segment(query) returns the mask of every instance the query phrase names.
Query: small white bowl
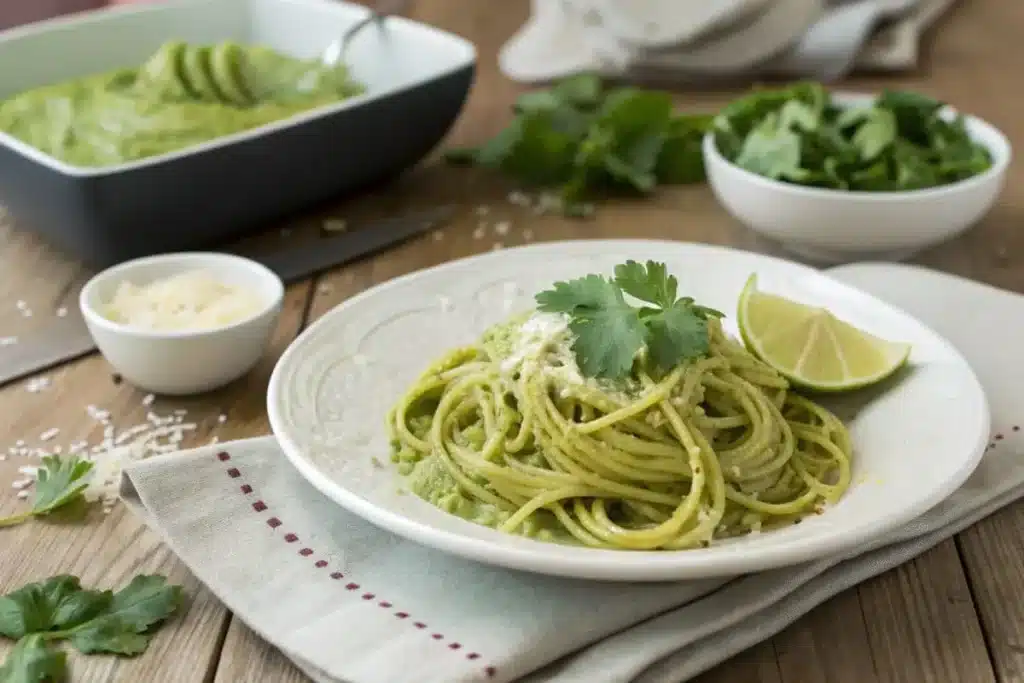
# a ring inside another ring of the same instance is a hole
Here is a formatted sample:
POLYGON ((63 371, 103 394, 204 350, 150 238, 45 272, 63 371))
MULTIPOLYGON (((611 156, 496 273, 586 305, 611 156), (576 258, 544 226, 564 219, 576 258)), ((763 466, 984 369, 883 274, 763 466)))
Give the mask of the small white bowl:
MULTIPOLYGON (((901 260, 964 232, 988 212, 1001 192, 1012 154, 1010 142, 998 129, 977 117, 965 116, 967 130, 973 139, 988 149, 993 159, 993 165, 984 173, 953 184, 933 188, 901 192, 857 192, 799 186, 764 177, 743 169, 724 158, 717 149, 712 131, 703 139, 703 154, 709 183, 718 201, 738 220, 757 232, 780 243, 788 251, 812 261, 827 263, 880 259, 901 260)), ((841 106, 866 105, 875 99, 871 94, 834 94, 834 100, 841 106)), ((953 116, 952 109, 943 114, 953 116)))
POLYGON ((239 256, 206 252, 188 252, 152 256, 125 262, 100 272, 87 282, 80 294, 79 304, 88 328, 99 350, 114 369, 128 382, 148 392, 170 395, 188 395, 212 390, 243 376, 261 359, 274 330, 283 302, 284 284, 276 274, 261 264, 239 256), (113 322, 100 312, 102 306, 111 300, 119 284, 127 280, 141 287, 156 280, 195 270, 211 272, 226 284, 243 287, 259 296, 266 303, 259 312, 246 319, 218 328, 180 331, 156 330, 113 322))

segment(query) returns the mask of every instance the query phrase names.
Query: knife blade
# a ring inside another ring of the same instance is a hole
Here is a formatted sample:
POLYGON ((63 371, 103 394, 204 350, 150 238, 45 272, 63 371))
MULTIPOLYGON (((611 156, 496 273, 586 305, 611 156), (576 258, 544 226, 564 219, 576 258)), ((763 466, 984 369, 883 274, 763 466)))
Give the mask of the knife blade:
MULTIPOLYGON (((232 252, 260 262, 275 272, 287 284, 302 280, 322 271, 354 261, 405 241, 425 232, 448 220, 454 211, 454 206, 446 205, 411 214, 385 219, 342 234, 272 251, 265 254, 251 255, 236 251, 232 252)), ((66 316, 58 318, 42 329, 19 337, 16 343, 0 347, 0 387, 26 376, 78 358, 97 350, 77 305, 68 306, 66 316)))

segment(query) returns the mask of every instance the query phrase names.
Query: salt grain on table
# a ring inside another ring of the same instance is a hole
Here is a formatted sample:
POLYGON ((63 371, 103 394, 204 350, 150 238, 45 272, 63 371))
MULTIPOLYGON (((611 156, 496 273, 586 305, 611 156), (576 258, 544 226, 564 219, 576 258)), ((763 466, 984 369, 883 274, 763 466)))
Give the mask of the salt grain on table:
POLYGON ((28 392, 33 393, 37 393, 49 387, 50 385, 50 380, 45 377, 35 377, 37 378, 32 378, 27 381, 25 387, 28 392))
MULTIPOLYGON (((171 413, 163 415, 150 411, 142 423, 120 430, 111 421, 110 412, 90 404, 85 411, 96 423, 103 426, 102 440, 93 446, 84 440, 78 440, 67 445, 66 450, 94 464, 94 470, 84 494, 89 501, 101 501, 104 513, 109 513, 118 500, 118 488, 121 470, 127 463, 154 455, 178 451, 186 434, 196 429, 196 423, 184 422, 187 410, 177 409, 171 413)), ((7 450, 12 455, 43 457, 60 453, 65 449, 58 444, 48 449, 27 447, 23 439, 7 450)), ((39 468, 32 466, 19 467, 19 472, 27 478, 18 480, 11 485, 19 491, 31 485, 39 468)), ((47 441, 56 436, 59 430, 51 429, 40 435, 40 440, 47 441)))

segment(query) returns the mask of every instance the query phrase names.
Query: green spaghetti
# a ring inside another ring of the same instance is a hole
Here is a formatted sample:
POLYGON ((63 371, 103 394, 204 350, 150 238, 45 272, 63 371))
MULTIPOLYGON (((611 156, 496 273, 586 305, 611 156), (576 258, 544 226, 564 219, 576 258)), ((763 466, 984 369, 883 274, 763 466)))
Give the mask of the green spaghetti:
POLYGON ((598 548, 642 550, 676 550, 708 546, 712 541, 792 524, 838 500, 851 480, 851 442, 844 424, 825 408, 792 392, 786 379, 725 334, 717 317, 707 319, 707 352, 660 371, 640 358, 627 375, 613 378, 583 376, 575 354, 571 316, 536 312, 488 330, 477 344, 454 350, 426 371, 387 416, 394 450, 392 457, 416 494, 452 514, 511 533, 598 548))

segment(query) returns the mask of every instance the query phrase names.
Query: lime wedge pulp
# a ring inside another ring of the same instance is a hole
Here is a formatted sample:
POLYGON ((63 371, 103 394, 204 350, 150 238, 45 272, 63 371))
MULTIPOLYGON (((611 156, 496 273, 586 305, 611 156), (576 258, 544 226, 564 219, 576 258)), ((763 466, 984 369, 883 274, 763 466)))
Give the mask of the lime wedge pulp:
POLYGON ((744 343, 752 353, 782 374, 794 384, 820 391, 839 392, 865 387, 884 380, 905 364, 910 354, 911 345, 884 340, 840 320, 826 309, 807 305, 757 290, 757 274, 752 274, 748 279, 739 299, 737 322, 744 343))

